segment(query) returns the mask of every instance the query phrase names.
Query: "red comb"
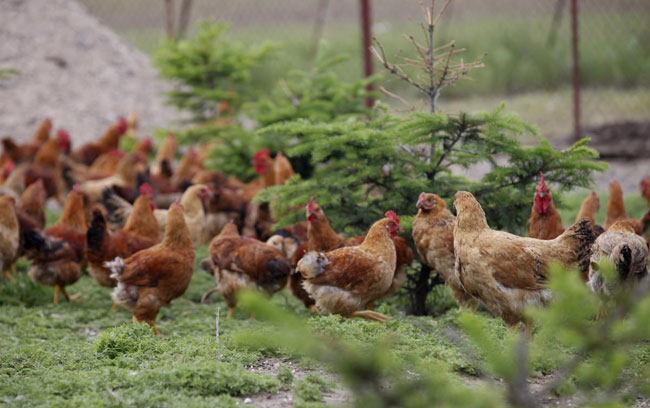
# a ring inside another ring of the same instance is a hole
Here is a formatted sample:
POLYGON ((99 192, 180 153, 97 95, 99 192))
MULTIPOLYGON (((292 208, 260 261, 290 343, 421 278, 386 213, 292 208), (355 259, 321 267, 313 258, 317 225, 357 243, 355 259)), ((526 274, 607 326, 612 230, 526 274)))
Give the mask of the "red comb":
POLYGON ((13 160, 9 159, 6 163, 5 165, 5 169, 11 171, 13 171, 15 168, 15 162, 13 160))
POLYGON ((307 210, 310 212, 314 211, 315 207, 315 200, 313 196, 312 196, 309 201, 307 205, 307 210))
POLYGON ((118 118, 117 125, 117 129, 120 134, 124 134, 128 128, 128 124, 125 118, 121 116, 118 118))
POLYGON ((425 194, 423 191, 418 197, 418 201, 420 201, 424 199, 425 195, 425 194))
POLYGON ((394 221, 398 224, 400 224, 400 222, 399 218, 396 214, 395 212, 389 210, 385 213, 385 217, 388 218, 392 219, 394 221))
POLYGON ((253 157, 254 160, 258 160, 262 158, 269 157, 270 157, 271 153, 269 149, 263 149, 256 152, 253 157))
POLYGON ((76 192, 80 192, 81 191, 81 187, 80 184, 74 184, 72 190, 76 192))
POLYGON ((69 133, 64 129, 58 129, 56 134, 58 138, 60 138, 67 141, 70 137, 69 133))
POLYGON ((152 196, 153 194, 153 190, 152 186, 148 183, 145 183, 141 185, 139 190, 141 195, 152 196))
POLYGON ((39 178, 34 184, 38 186, 44 187, 44 183, 43 179, 39 178))

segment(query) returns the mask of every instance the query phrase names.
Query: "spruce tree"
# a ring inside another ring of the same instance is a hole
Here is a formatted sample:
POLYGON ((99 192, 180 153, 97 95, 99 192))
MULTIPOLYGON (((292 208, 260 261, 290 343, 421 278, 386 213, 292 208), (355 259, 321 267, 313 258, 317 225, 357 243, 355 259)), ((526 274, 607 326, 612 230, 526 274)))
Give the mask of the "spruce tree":
MULTIPOLYGON (((584 139, 563 150, 556 150, 543 138, 536 146, 524 146, 520 140, 536 134, 535 129, 515 115, 506 113, 502 104, 490 112, 449 114, 435 111, 440 92, 458 80, 467 78, 470 70, 482 67, 481 60, 470 63, 453 62, 459 51, 453 42, 436 49, 433 37, 435 25, 448 5, 448 0, 437 15, 433 10, 434 2, 426 9, 423 26, 426 37, 425 46, 420 45, 412 36, 406 36, 416 49, 417 58, 401 57, 407 67, 389 62, 378 41, 374 52, 390 73, 406 81, 426 96, 429 102, 429 112, 413 112, 404 117, 394 117, 380 104, 370 118, 356 117, 325 123, 316 123, 305 119, 273 125, 261 130, 259 134, 278 134, 300 138, 301 142, 287 152, 290 157, 308 155, 315 172, 307 179, 297 177, 284 186, 269 188, 259 196, 259 200, 270 201, 279 227, 302 219, 302 212, 297 210, 312 196, 323 206, 334 228, 347 234, 360 234, 387 210, 391 209, 399 213, 408 231, 415 212, 415 203, 420 192, 434 192, 447 200, 449 205, 456 190, 469 190, 476 195, 486 212, 490 225, 518 233, 524 231, 539 173, 543 172, 558 193, 580 186, 585 187, 591 185, 593 172, 605 170, 607 164, 597 161, 598 153, 587 146, 588 140, 584 139), (480 180, 470 180, 458 171, 479 165, 489 168, 480 180), (408 74, 418 67, 422 73, 408 74)), ((442 281, 431 275, 428 267, 423 264, 415 267, 406 286, 414 314, 427 314, 426 299, 432 288, 442 281)))

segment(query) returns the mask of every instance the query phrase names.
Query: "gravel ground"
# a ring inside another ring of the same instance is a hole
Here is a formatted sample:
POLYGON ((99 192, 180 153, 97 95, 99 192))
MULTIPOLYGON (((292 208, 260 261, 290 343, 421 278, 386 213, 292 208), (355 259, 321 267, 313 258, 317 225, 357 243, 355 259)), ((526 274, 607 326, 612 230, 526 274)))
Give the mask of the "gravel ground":
POLYGON ((88 141, 99 136, 108 125, 120 115, 126 116, 131 110, 140 113, 142 133, 147 134, 154 128, 165 126, 178 117, 178 112, 164 105, 160 94, 166 86, 156 78, 156 73, 148 58, 111 30, 101 24, 82 6, 73 0, 0 0, 0 68, 14 68, 20 70, 20 74, 10 80, 0 81, 0 136, 10 135, 19 140, 28 140, 44 116, 52 116, 55 127, 64 127, 69 130, 75 144, 88 141))

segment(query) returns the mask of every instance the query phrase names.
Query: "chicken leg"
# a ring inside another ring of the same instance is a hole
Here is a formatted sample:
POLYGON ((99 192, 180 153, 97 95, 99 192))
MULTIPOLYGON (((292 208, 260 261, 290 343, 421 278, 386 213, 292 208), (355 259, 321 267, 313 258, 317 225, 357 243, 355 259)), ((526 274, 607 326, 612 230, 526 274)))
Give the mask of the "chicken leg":
POLYGON ((64 295, 65 299, 69 302, 76 302, 80 300, 81 296, 81 294, 79 293, 73 295, 69 295, 63 286, 59 286, 61 293, 64 295))
POLYGON ((367 310, 372 311, 374 311, 374 301, 370 301, 366 306, 367 310))
POLYGON ((228 311, 227 318, 232 318, 233 315, 235 311, 236 307, 228 307, 228 311))
POLYGON ((3 276, 8 280, 14 280, 14 279, 10 272, 6 270, 5 269, 2 273, 3 276))
POLYGON ((215 292, 219 290, 218 289, 217 287, 214 287, 203 294, 201 299, 201 303, 206 303, 208 298, 215 292))
POLYGON ((357 311, 347 315, 344 315, 344 317, 351 318, 361 318, 381 322, 385 322, 391 319, 390 317, 377 312, 367 310, 363 311, 357 311))

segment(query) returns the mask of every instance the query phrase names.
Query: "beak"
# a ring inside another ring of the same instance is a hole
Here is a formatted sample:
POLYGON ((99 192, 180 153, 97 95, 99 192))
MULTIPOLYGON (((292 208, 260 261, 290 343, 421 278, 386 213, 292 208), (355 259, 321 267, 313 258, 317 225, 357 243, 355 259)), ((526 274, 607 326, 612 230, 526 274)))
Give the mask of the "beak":
POLYGON ((422 204, 422 203, 419 199, 416 204, 416 208, 419 208, 417 209, 421 208, 422 204))

